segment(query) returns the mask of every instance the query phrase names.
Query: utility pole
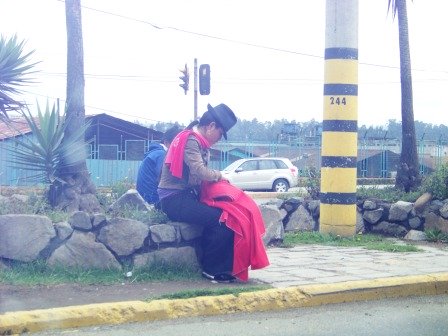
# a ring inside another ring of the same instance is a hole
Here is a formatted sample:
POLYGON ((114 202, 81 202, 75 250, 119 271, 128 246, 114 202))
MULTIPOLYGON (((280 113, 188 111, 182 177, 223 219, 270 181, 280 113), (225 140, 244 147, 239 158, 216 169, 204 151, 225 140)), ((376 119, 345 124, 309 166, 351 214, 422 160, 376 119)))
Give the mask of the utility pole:
POLYGON ((358 100, 358 0, 326 0, 325 72, 324 79, 324 105, 322 138, 320 212, 319 231, 325 233, 331 233, 342 236, 354 236, 356 229, 357 142, 358 100))
MULTIPOLYGON (((198 108, 198 90, 201 95, 210 95, 210 64, 202 64, 199 68, 199 75, 198 72, 198 66, 197 57, 194 60, 193 88, 194 94, 194 121, 198 118, 197 112, 198 108)), ((179 78, 183 81, 179 86, 184 89, 185 96, 189 88, 189 76, 188 67, 186 63, 184 69, 180 70, 182 74, 179 78)))
POLYGON ((198 117, 197 113, 198 107, 198 75, 197 66, 197 58, 195 58, 194 61, 194 119, 192 120, 196 120, 198 117))

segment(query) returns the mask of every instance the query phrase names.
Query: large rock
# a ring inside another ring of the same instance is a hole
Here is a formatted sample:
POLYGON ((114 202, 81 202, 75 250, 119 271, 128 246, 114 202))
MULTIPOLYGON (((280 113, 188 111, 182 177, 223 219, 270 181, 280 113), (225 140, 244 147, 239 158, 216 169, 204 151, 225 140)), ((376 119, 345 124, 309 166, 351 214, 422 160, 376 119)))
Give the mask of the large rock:
POLYGON ((148 235, 149 231, 148 225, 136 220, 120 218, 112 218, 108 224, 102 227, 98 235, 98 240, 106 245, 111 250, 119 256, 128 256, 143 246, 144 242, 148 235))
POLYGON ((93 228, 97 228, 97 227, 106 223, 107 222, 107 218, 106 218, 105 214, 101 213, 94 213, 91 220, 93 228))
POLYGON ((135 189, 130 189, 111 205, 109 210, 113 213, 120 213, 130 209, 134 210, 147 211, 151 210, 151 208, 140 195, 135 189))
POLYGON ((56 236, 56 232, 50 219, 44 216, 12 214, 10 215, 4 215, 0 216, 0 257, 27 262, 37 259, 41 251, 45 249, 52 238, 56 236))
POLYGON ((433 200, 429 203, 429 207, 428 205, 425 210, 429 212, 433 212, 438 213, 441 208, 443 207, 444 203, 441 201, 437 199, 433 200))
POLYGON ((89 214, 83 211, 76 211, 71 214, 71 215, 68 220, 68 223, 75 229, 88 230, 92 229, 92 225, 91 221, 90 216, 89 214))
POLYGON ((378 208, 377 203, 373 200, 365 200, 363 204, 363 209, 366 210, 374 210, 378 208))
POLYGON ((387 236, 400 237, 404 237, 408 232, 408 230, 404 227, 398 224, 394 223, 390 223, 386 221, 383 221, 378 224, 372 226, 372 232, 377 233, 383 234, 387 236))
POLYGON ((435 213, 431 212, 426 216, 424 226, 425 230, 430 229, 440 230, 440 231, 444 233, 448 233, 448 220, 447 220, 442 217, 438 216, 435 213))
POLYGON ((417 241, 426 241, 427 239, 426 235, 424 232, 416 230, 411 230, 405 235, 404 239, 406 240, 417 241))
POLYGON ((367 221, 370 224, 377 224, 383 215, 384 210, 381 208, 377 208, 379 209, 372 210, 368 210, 364 211, 363 216, 362 214, 363 219, 367 221))
POLYGON ((61 241, 66 239, 72 234, 74 230, 68 222, 59 222, 54 224, 57 234, 58 237, 61 241))
POLYGON ((281 204, 280 209, 282 209, 286 211, 289 214, 295 211, 296 211, 299 206, 299 205, 303 203, 303 198, 291 198, 287 200, 286 200, 281 204))
POLYGON ((272 205, 261 205, 260 210, 264 221, 265 227, 265 235, 262 237, 264 245, 267 246, 270 244, 280 243, 283 242, 284 236, 284 228, 282 220, 284 216, 283 214, 285 210, 279 210, 276 206, 272 205))
POLYGON ((426 205, 430 202, 432 198, 432 194, 428 192, 427 192, 423 194, 415 201, 414 206, 414 210, 418 213, 424 212, 423 211, 426 205))
POLYGON ((180 236, 174 227, 170 225, 166 224, 155 224, 157 225, 152 225, 149 230, 150 230, 151 236, 152 241, 158 244, 161 243, 168 243, 179 242, 180 240, 180 236))
POLYGON ((360 233, 365 233, 366 231, 365 225, 362 214, 361 212, 357 210, 356 213, 356 227, 355 231, 357 234, 360 233))
POLYGON ((310 200, 307 205, 307 207, 314 219, 320 217, 320 201, 318 200, 310 200))
POLYGON ((137 268, 146 267, 150 267, 155 264, 159 265, 186 266, 193 269, 199 269, 200 267, 196 253, 194 248, 190 246, 176 248, 172 247, 137 255, 135 255, 134 260, 134 267, 137 268))
POLYGON ((296 231, 312 231, 316 228, 316 224, 313 218, 306 208, 302 205, 300 205, 295 212, 291 215, 287 224, 286 223, 285 232, 296 231))
POLYGON ((413 208, 413 204, 409 202, 399 201, 393 204, 392 204, 389 211, 389 215, 388 220, 392 222, 398 222, 403 221, 407 219, 409 214, 413 208))
POLYGON ((422 221, 421 221, 420 217, 413 217, 409 219, 409 224, 410 228, 415 230, 416 229, 420 228, 421 226, 422 221))
POLYGON ((190 241, 201 237, 203 232, 203 227, 199 225, 197 225, 181 222, 171 222, 167 223, 169 224, 176 228, 176 229, 180 234, 180 238, 185 241, 190 241))
POLYGON ((55 250, 48 260, 48 264, 51 266, 78 267, 84 269, 121 269, 121 265, 115 258, 111 252, 101 243, 95 241, 95 235, 92 233, 87 233, 78 231, 74 231, 72 235, 65 243, 55 250))
POLYGON ((94 193, 88 193, 80 195, 79 202, 79 210, 84 211, 90 213, 95 213, 102 212, 103 210, 100 203, 98 199, 94 193))
POLYGON ((444 204, 439 210, 440 214, 444 219, 448 219, 448 203, 444 203, 444 204))

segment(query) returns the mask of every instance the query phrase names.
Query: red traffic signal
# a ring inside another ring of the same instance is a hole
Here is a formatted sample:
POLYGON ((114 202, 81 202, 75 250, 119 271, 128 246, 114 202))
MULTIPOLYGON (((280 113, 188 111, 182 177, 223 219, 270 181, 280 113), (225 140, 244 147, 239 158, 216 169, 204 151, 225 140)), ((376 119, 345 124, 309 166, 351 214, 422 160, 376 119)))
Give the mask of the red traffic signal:
POLYGON ((185 68, 183 70, 179 70, 181 71, 183 75, 179 77, 183 82, 184 83, 179 84, 180 87, 184 89, 184 91, 185 95, 186 95, 189 88, 189 76, 187 64, 185 64, 185 68))
POLYGON ((209 95, 210 93, 210 65, 208 64, 201 64, 199 68, 199 91, 201 95, 209 95))

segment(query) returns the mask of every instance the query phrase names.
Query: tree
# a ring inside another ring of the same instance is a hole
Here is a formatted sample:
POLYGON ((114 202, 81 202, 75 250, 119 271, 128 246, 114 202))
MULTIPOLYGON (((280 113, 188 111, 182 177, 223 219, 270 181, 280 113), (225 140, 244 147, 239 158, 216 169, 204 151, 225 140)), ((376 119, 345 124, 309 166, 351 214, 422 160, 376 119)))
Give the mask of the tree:
POLYGON ((38 63, 29 63, 30 58, 35 51, 32 51, 25 54, 23 49, 25 42, 18 42, 17 36, 7 39, 2 36, 0 38, 0 120, 8 121, 8 112, 13 111, 20 111, 24 106, 24 104, 15 99, 14 95, 22 93, 21 92, 20 88, 25 84, 32 82, 32 79, 28 76, 33 73, 32 68, 38 63))
POLYGON ((409 43, 408 24, 406 0, 388 0, 388 9, 393 12, 393 17, 398 16, 399 39, 400 59, 401 93, 402 136, 402 147, 400 157, 400 165, 397 170, 396 187, 407 192, 414 190, 421 184, 421 177, 419 171, 419 162, 417 152, 416 134, 415 129, 413 106, 412 76, 411 71, 410 48, 409 43))
POLYGON ((63 139, 67 130, 72 126, 65 113, 61 118, 58 106, 49 107, 48 101, 44 111, 37 103, 37 117, 33 116, 25 103, 20 102, 14 96, 22 93, 21 87, 25 84, 33 82, 29 75, 35 72, 33 68, 38 62, 30 64, 30 58, 34 51, 23 53, 24 42, 18 42, 16 36, 10 39, 0 38, 0 117, 11 129, 15 133, 21 133, 9 119, 8 112, 18 112, 24 118, 32 132, 32 137, 24 135, 20 137, 14 137, 15 145, 10 147, 6 146, 6 151, 10 154, 7 161, 17 169, 32 171, 32 175, 28 176, 28 181, 43 182, 50 185, 48 196, 50 203, 54 200, 51 196, 56 186, 64 182, 58 175, 64 165, 73 165, 82 162, 81 157, 85 161, 84 138, 85 126, 71 129, 71 137, 63 139))
POLYGON ((77 130, 84 128, 85 124, 84 81, 83 39, 82 34, 81 5, 80 0, 65 0, 66 17, 67 39, 67 86, 66 115, 71 127, 67 127, 64 134, 63 143, 77 143, 76 149, 63 156, 63 161, 57 172, 60 179, 50 186, 49 198, 52 205, 67 211, 72 211, 81 210, 89 212, 99 211, 100 205, 96 196, 96 188, 90 177, 84 156, 85 152, 85 146, 83 140, 77 140, 77 130))

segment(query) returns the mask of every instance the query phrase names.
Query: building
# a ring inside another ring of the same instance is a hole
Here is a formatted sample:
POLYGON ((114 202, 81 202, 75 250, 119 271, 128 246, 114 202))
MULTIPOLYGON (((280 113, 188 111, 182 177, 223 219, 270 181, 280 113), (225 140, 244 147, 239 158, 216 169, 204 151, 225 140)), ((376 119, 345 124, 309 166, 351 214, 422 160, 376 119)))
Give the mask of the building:
POLYGON ((85 139, 89 146, 91 159, 114 160, 132 160, 141 161, 146 153, 149 143, 153 141, 162 141, 163 133, 149 128, 102 113, 102 114, 86 116, 86 120, 89 124, 86 134, 85 139))
MULTIPOLYGON (((109 185, 114 182, 126 178, 133 179, 151 141, 162 141, 163 133, 131 122, 104 114, 86 116, 86 121, 89 125, 85 133, 85 138, 87 145, 87 164, 93 180, 97 185, 109 185)), ((9 162, 10 152, 15 145, 14 139, 18 137, 26 137, 33 138, 32 132, 24 118, 14 118, 9 125, 0 121, 0 185, 19 185, 30 184, 30 171, 18 169, 9 162)))

